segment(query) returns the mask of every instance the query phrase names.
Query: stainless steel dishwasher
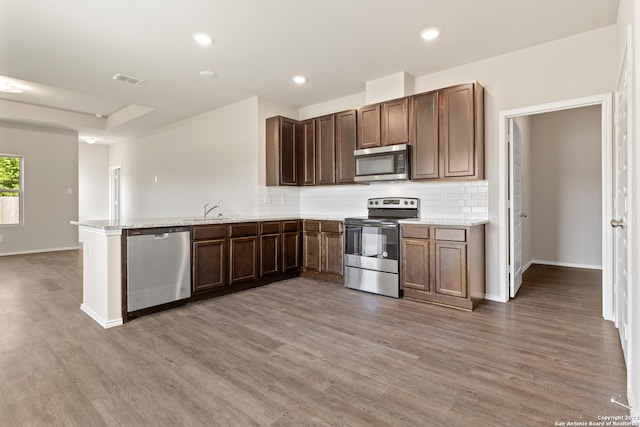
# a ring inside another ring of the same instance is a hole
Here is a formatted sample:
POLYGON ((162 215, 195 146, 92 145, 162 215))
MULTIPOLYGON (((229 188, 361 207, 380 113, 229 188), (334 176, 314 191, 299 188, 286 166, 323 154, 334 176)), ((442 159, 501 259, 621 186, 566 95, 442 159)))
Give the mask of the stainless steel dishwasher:
POLYGON ((127 312, 132 312, 186 299, 191 296, 190 253, 190 234, 189 227, 164 227, 158 228, 127 230, 126 260, 127 296, 127 312))

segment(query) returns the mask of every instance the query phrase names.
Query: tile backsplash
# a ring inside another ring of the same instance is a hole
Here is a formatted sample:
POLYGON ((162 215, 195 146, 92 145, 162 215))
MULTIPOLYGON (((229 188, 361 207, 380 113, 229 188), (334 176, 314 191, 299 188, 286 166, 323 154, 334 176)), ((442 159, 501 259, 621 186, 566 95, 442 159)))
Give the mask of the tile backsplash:
POLYGON ((466 181, 464 182, 439 182, 419 183, 415 182, 363 185, 325 186, 292 188, 286 187, 262 187, 259 193, 259 212, 264 215, 292 215, 311 216, 316 215, 339 216, 363 216, 367 215, 366 200, 372 197, 415 197, 420 199, 420 217, 432 219, 463 219, 482 220, 488 218, 488 181, 466 181))

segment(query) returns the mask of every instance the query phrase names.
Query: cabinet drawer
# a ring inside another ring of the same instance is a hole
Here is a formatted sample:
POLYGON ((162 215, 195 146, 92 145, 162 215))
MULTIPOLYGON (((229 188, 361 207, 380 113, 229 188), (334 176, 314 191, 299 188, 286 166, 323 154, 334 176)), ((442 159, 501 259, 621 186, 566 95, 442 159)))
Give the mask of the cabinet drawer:
POLYGON ((291 220, 289 221, 283 221, 282 224, 282 231, 283 233, 290 232, 294 232, 299 231, 300 228, 299 221, 295 220, 291 220))
POLYGON ((280 223, 281 222, 278 221, 274 222, 266 222, 260 223, 260 234, 278 234, 280 231, 280 223))
POLYGON ((224 239, 226 236, 226 226, 222 225, 217 225, 215 226, 198 226, 193 228, 193 240, 203 240, 224 239))
POLYGON ((320 231, 320 221, 312 220, 304 220, 303 227, 303 231, 320 231))
POLYGON ((426 226, 418 225, 402 225, 401 228, 402 238, 406 238, 429 239, 430 233, 430 227, 426 226))
POLYGON ((230 225, 229 228, 229 237, 257 236, 258 232, 258 223, 240 223, 242 224, 230 225))
POLYGON ((441 228, 435 228, 434 230, 435 240, 441 240, 452 241, 465 242, 467 241, 466 234, 466 229, 441 228))
POLYGON ((320 231, 325 232, 342 233, 343 229, 343 225, 342 222, 336 221, 321 221, 320 227, 320 231))

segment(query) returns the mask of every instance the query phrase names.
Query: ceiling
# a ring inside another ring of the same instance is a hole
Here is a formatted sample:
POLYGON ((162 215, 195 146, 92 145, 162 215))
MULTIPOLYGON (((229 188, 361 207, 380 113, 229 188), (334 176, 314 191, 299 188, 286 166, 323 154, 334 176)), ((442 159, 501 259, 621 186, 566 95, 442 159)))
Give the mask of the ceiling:
POLYGON ((364 91, 365 82, 402 71, 418 76, 614 24, 617 18, 618 0, 199 0, 0 0, 0 77, 10 78, 25 90, 22 94, 0 93, 0 118, 11 119, 11 111, 28 109, 30 121, 55 121, 79 131, 81 136, 98 136, 106 143, 127 139, 164 125, 257 95, 290 106, 305 106, 364 91), (420 31, 433 26, 441 28, 440 38, 430 42, 420 39, 420 31), (191 37, 194 32, 207 32, 215 40, 210 46, 198 46, 191 37), (145 79, 137 86, 111 79, 117 72, 145 79), (307 76, 307 83, 296 86, 290 78, 298 73, 307 76), (205 69, 216 73, 216 79, 205 79, 198 74, 205 69))

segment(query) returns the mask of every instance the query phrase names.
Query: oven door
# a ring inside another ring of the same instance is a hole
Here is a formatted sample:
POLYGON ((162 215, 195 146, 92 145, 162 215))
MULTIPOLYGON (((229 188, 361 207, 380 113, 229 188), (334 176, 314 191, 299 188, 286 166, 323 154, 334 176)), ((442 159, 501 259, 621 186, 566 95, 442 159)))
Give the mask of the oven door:
POLYGON ((399 237, 398 224, 390 221, 376 220, 364 220, 355 222, 347 220, 345 224, 345 265, 347 266, 398 274, 399 237))

